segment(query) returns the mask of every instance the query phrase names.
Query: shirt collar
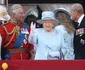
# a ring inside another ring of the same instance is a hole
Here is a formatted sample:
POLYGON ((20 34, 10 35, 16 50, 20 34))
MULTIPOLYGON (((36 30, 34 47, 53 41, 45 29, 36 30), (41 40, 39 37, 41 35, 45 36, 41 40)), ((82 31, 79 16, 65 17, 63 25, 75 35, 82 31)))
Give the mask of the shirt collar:
POLYGON ((78 20, 79 26, 84 16, 84 13, 83 16, 82 14, 78 20))

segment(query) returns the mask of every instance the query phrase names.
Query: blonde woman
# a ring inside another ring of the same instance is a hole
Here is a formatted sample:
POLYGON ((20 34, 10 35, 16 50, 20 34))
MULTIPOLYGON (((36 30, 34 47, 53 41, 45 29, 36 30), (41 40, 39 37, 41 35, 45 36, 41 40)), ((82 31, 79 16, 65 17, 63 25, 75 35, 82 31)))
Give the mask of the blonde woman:
POLYGON ((74 47, 73 42, 75 29, 73 25, 72 26, 72 21, 71 21, 69 12, 63 8, 60 8, 54 11, 55 13, 56 20, 57 18, 60 22, 60 25, 55 27, 56 30, 62 33, 65 43, 65 44, 67 48, 67 52, 65 56, 64 57, 65 60, 74 60, 75 55, 74 54, 74 47))

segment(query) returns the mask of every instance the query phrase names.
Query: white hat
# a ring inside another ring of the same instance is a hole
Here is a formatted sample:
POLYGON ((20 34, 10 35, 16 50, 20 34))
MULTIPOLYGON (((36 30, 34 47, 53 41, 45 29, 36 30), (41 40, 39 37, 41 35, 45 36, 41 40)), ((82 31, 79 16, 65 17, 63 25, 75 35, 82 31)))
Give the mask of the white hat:
POLYGON ((2 20, 6 21, 10 20, 10 16, 8 14, 7 10, 4 6, 0 5, 0 20, 2 20))
POLYGON ((59 24, 59 20, 58 20, 54 17, 54 13, 51 11, 44 11, 43 13, 42 11, 42 15, 41 19, 37 21, 37 22, 42 24, 43 22, 43 20, 54 20, 56 24, 59 24))
POLYGON ((60 12, 62 12, 66 14, 66 16, 67 14, 70 19, 71 17, 71 16, 67 9, 63 8, 59 8, 55 10, 54 9, 55 18, 57 13, 58 14, 60 12))

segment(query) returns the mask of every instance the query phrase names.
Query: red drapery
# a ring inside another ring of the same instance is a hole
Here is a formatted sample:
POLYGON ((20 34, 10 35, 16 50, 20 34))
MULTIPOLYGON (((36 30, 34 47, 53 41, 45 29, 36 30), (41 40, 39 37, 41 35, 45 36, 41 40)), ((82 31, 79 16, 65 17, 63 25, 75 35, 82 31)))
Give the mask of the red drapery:
POLYGON ((6 62, 8 65, 8 69, 6 70, 85 70, 85 61, 83 60, 75 60, 71 61, 67 60, 9 60, 5 61, 0 61, 0 70, 4 70, 2 68, 2 63, 6 62))

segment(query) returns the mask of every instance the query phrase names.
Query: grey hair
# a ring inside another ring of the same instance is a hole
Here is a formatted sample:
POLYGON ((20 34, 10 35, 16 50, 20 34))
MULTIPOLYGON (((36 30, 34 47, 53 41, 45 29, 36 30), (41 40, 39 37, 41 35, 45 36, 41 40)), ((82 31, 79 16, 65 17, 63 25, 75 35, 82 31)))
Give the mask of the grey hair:
POLYGON ((19 4, 15 4, 11 7, 10 12, 11 17, 13 13, 18 14, 19 11, 17 10, 20 8, 24 8, 19 4))
POLYGON ((74 11, 77 11, 78 13, 83 14, 84 12, 83 6, 81 4, 77 3, 75 4, 73 4, 71 8, 73 12, 74 11))

